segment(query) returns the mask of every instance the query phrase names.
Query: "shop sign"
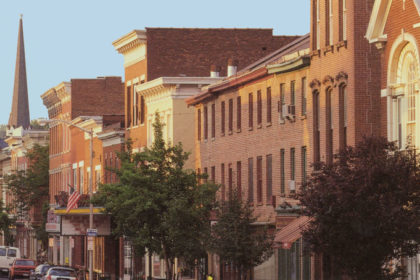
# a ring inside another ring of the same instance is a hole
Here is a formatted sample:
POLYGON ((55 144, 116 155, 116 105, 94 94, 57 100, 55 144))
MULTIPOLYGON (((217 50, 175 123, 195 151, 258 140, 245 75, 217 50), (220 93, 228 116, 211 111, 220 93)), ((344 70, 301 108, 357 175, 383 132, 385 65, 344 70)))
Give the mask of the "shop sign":
POLYGON ((94 249, 94 237, 88 236, 88 251, 93 251, 94 249))
POLYGON ((49 243, 48 241, 49 247, 53 247, 54 245, 54 238, 49 238, 49 243))
POLYGON ((47 222, 45 227, 47 233, 48 232, 56 232, 54 233, 60 232, 60 216, 56 215, 55 216, 54 210, 49 210, 47 214, 47 222))
MULTIPOLYGON (((68 236, 92 235, 95 233, 88 233, 89 227, 89 215, 70 215, 68 216, 62 216, 61 219, 62 224, 61 231, 61 235, 68 236)), ((95 215, 93 221, 93 229, 96 229, 96 236, 108 236, 111 234, 110 217, 106 215, 95 215)))

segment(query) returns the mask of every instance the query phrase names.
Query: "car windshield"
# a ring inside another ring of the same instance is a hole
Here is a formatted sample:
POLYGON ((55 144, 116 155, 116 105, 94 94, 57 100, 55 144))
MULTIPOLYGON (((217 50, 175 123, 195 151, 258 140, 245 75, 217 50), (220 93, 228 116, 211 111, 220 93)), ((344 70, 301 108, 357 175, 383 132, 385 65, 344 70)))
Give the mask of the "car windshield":
POLYGON ((10 257, 16 257, 16 250, 14 249, 8 249, 7 256, 10 257))
POLYGON ((74 270, 62 269, 51 269, 49 273, 49 275, 56 276, 63 276, 76 277, 75 271, 74 270))
POLYGON ((42 274, 45 274, 48 270, 50 267, 51 266, 46 265, 44 266, 42 266, 41 271, 42 274))
POLYGON ((33 266, 35 265, 34 261, 30 260, 16 260, 16 264, 15 262, 16 265, 25 266, 33 266))
POLYGON ((6 248, 0 248, 0 256, 6 256, 6 248))

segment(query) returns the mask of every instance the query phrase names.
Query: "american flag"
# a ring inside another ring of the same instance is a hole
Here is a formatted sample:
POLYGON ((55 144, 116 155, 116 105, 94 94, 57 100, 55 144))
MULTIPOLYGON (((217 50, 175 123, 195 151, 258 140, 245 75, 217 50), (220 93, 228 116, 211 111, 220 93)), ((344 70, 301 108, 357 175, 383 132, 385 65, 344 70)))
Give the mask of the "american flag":
POLYGON ((68 199, 67 207, 66 209, 66 213, 70 212, 69 211, 77 206, 77 203, 81 196, 80 196, 79 192, 75 191, 73 191, 68 199))

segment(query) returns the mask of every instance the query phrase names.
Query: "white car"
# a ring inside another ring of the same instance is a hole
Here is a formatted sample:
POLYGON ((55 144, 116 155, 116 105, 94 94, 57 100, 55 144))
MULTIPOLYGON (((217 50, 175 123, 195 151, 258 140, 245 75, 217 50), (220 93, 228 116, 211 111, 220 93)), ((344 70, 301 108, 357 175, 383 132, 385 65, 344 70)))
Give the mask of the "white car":
POLYGON ((10 268, 13 263, 14 259, 21 258, 20 249, 15 247, 4 246, 0 246, 0 270, 1 274, 8 274, 10 268))
POLYGON ((74 268, 66 267, 55 266, 48 269, 47 273, 40 279, 45 280, 77 280, 77 273, 74 268))

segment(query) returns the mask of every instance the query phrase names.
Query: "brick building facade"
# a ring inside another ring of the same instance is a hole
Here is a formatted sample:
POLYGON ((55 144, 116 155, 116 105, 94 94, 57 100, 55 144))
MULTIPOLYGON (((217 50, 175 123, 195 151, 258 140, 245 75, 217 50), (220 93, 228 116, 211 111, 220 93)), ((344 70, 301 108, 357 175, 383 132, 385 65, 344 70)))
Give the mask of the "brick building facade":
MULTIPOLYGON (((369 24, 366 31, 366 39, 381 52, 381 83, 380 113, 381 119, 380 128, 383 136, 387 137, 389 141, 396 141, 401 149, 411 145, 420 147, 420 126, 418 125, 420 100, 418 96, 419 92, 420 66, 419 50, 420 36, 420 2, 415 0, 397 0, 391 1, 375 0, 369 24)), ((420 279, 419 265, 420 261, 420 253, 415 256, 402 261, 407 265, 407 280, 413 280, 420 279)))

